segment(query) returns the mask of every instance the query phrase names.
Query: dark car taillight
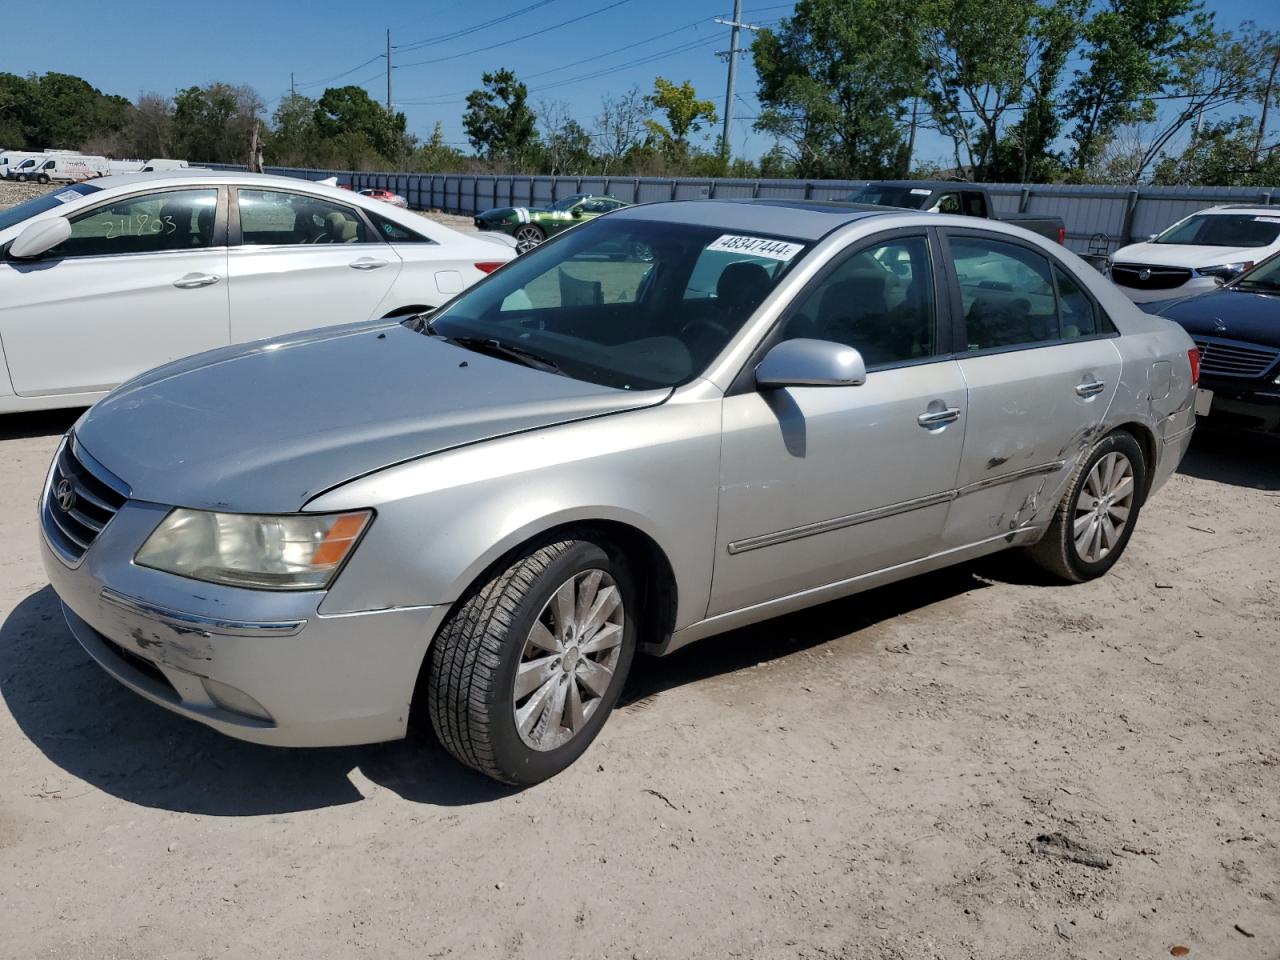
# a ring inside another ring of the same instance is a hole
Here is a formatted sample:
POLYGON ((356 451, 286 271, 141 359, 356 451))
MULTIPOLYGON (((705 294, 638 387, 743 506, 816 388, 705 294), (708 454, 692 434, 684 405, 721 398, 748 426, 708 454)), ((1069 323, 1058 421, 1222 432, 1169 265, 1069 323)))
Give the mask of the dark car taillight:
POLYGON ((1199 348, 1194 347, 1188 350, 1188 356, 1190 365, 1191 385, 1194 387, 1198 386, 1200 375, 1201 358, 1199 348))

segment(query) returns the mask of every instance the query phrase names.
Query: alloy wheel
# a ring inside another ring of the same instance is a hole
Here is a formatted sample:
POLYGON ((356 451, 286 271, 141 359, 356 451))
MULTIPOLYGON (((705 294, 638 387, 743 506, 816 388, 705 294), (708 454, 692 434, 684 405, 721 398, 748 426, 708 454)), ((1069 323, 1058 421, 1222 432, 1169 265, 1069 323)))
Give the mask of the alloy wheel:
POLYGON ((534 248, 542 242, 543 238, 539 229, 529 224, 518 228, 514 235, 517 252, 522 254, 534 248))
POLYGON ((536 618, 526 640, 514 682, 513 707, 517 730, 524 743, 535 750, 548 751, 563 746, 581 732, 599 707, 615 676, 624 635, 625 613, 621 594, 613 578, 603 569, 591 569, 575 574, 555 591, 536 618))
POLYGON ((1100 458, 1090 470, 1076 498, 1072 533, 1077 554, 1086 563, 1096 563, 1106 558, 1119 543, 1128 524, 1134 502, 1135 484, 1133 464, 1124 453, 1113 451, 1100 458))

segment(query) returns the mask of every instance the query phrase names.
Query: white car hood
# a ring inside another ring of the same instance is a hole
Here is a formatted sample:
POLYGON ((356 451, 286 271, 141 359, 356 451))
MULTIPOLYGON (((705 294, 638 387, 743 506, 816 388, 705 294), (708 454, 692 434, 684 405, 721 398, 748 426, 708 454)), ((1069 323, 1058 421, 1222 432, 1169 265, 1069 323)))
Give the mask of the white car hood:
POLYGON ((1142 242, 1123 247, 1110 256, 1113 263, 1130 263, 1147 265, 1196 268, 1247 261, 1257 262, 1274 252, 1271 247, 1245 247, 1239 248, 1142 242))

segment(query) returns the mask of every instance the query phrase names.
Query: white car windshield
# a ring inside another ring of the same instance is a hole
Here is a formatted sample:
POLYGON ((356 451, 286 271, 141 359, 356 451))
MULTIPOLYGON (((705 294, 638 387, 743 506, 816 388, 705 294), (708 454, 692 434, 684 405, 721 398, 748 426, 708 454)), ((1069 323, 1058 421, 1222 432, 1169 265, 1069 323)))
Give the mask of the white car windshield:
POLYGON ((715 227, 604 218, 578 227, 514 260, 465 293, 419 329, 468 347, 592 382, 627 389, 648 389, 673 386, 692 380, 721 352, 783 275, 808 249, 804 240, 766 235, 740 235, 715 227))
POLYGON ((59 207, 78 198, 98 191, 102 188, 86 183, 78 183, 52 193, 37 197, 0 212, 0 230, 6 229, 37 215, 59 207), (73 193, 77 196, 67 196, 73 193))
POLYGON ((1243 213, 1239 214, 1215 214, 1195 215, 1170 228, 1155 238, 1153 242, 1163 244, 1234 247, 1259 247, 1271 245, 1280 237, 1280 216, 1271 216, 1243 213))

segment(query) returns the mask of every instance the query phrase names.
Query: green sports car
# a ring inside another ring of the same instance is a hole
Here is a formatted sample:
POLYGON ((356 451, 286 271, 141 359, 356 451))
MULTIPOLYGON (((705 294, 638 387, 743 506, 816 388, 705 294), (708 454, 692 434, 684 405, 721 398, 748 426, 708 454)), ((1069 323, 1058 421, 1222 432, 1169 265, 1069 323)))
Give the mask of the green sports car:
POLYGON ((578 194, 561 199, 548 208, 505 207, 487 210, 475 216, 474 221, 478 229, 483 231, 497 230, 515 237, 518 254, 526 252, 549 237, 579 223, 629 204, 612 197, 578 194))

